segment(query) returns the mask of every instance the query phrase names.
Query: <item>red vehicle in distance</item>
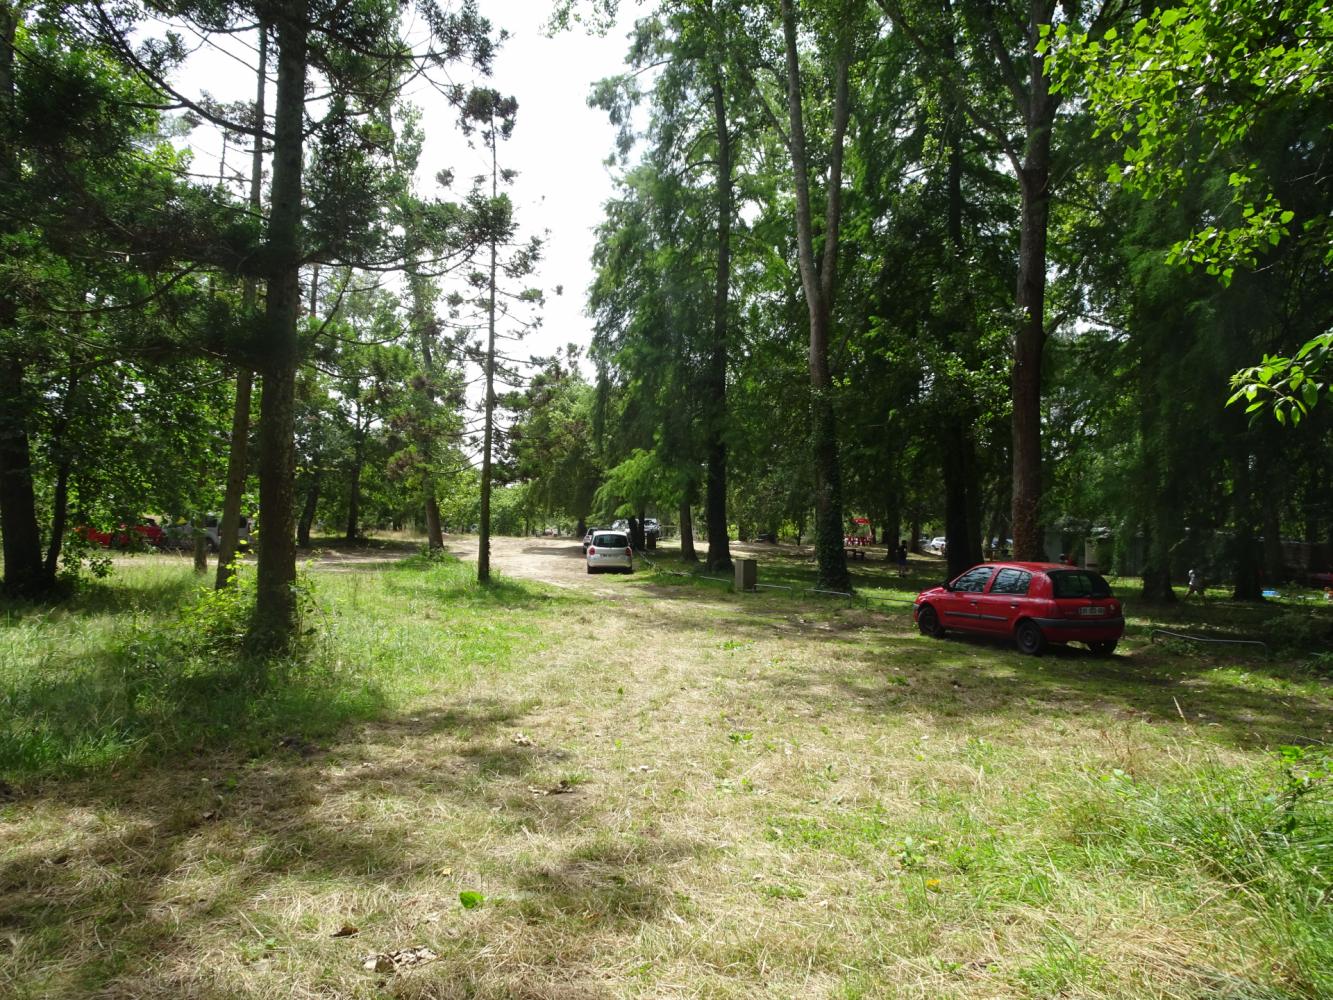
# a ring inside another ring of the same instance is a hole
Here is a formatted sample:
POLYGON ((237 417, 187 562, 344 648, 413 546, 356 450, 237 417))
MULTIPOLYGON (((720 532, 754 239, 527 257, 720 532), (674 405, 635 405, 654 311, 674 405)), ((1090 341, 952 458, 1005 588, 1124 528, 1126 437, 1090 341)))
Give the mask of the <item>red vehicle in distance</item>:
POLYGON ((994 562, 973 567, 951 581, 920 593, 914 603, 913 616, 922 634, 940 639, 950 630, 1011 638, 1021 652, 1039 656, 1048 644, 1085 643, 1096 655, 1111 656, 1124 632, 1123 608, 1104 578, 1094 571, 1062 564, 1025 562, 994 562))
POLYGON ((165 533, 153 518, 141 518, 138 523, 131 525, 122 522, 114 531, 105 531, 86 525, 80 525, 74 529, 77 534, 92 543, 106 547, 127 548, 162 547, 166 539, 165 533))

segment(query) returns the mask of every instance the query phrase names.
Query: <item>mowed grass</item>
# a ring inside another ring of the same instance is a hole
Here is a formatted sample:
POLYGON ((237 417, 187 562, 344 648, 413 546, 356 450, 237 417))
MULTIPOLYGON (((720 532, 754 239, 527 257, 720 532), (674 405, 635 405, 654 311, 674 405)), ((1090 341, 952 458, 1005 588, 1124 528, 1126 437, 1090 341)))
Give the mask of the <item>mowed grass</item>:
POLYGON ((1333 722, 1333 691, 1318 653, 1262 658, 1131 640, 1111 661, 1066 648, 1032 660, 997 642, 919 638, 905 610, 779 593, 741 596, 659 574, 593 579, 586 589, 510 582, 482 591, 464 563, 413 561, 314 569, 307 653, 286 663, 248 663, 233 652, 238 609, 195 601, 188 568, 128 562, 110 583, 60 610, 9 609, 0 642, 4 782, 0 789, 0 995, 143 997, 1053 997, 1266 1000, 1333 996, 1333 807, 1322 768, 1333 722))

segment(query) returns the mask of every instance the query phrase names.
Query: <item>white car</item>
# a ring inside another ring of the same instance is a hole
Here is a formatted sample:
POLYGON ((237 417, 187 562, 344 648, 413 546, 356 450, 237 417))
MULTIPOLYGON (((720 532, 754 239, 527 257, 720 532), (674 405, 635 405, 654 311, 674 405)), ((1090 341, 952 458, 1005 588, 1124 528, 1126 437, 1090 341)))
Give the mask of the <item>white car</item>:
POLYGON ((927 547, 928 550, 940 555, 945 555, 947 551, 947 540, 945 536, 937 536, 930 541, 927 547))
POLYGON ((628 535, 620 531, 602 529, 593 533, 590 544, 585 552, 586 570, 589 574, 611 569, 626 573, 633 573, 633 554, 628 535))
MULTIPOLYGON (((176 548, 191 548, 194 543, 194 527, 192 523, 183 519, 179 522, 167 525, 165 529, 166 545, 176 548)), ((211 552, 216 552, 220 546, 220 516, 210 515, 204 519, 204 534, 207 548, 211 552)), ((242 549, 249 545, 251 522, 250 517, 240 516, 238 526, 238 544, 242 549)))

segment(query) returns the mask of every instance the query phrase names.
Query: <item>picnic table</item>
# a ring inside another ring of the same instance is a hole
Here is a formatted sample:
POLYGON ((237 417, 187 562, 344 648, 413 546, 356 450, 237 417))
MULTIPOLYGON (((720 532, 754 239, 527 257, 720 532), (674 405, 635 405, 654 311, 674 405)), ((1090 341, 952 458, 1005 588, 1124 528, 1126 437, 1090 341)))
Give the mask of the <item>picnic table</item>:
POLYGON ((864 561, 866 557, 866 549, 872 542, 871 537, 858 535, 847 535, 844 539, 845 554, 852 558, 856 558, 864 561))

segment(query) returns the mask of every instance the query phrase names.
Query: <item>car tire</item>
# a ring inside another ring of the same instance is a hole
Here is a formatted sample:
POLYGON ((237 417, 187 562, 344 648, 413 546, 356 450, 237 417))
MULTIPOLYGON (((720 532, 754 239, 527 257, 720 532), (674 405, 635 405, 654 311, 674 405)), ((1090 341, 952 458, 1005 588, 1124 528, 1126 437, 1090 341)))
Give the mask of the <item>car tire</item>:
POLYGON ((1015 639, 1019 651, 1027 655, 1040 656, 1046 647, 1046 641, 1041 629, 1033 620, 1024 620, 1019 623, 1015 631, 1015 639))
POLYGON ((1113 655, 1116 649, 1118 644, 1116 640, 1108 640, 1102 641, 1092 642, 1088 644, 1093 654, 1099 657, 1109 657, 1113 655))
POLYGON ((591 565, 585 565, 587 574, 592 575, 594 571, 591 565))
POLYGON ((928 637, 939 639, 945 637, 946 631, 940 622, 937 611, 931 605, 924 605, 918 613, 918 626, 921 634, 928 637))

